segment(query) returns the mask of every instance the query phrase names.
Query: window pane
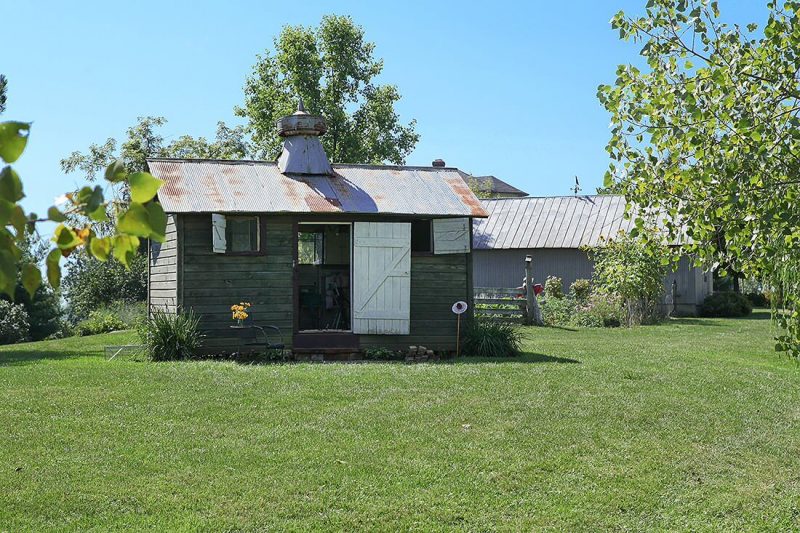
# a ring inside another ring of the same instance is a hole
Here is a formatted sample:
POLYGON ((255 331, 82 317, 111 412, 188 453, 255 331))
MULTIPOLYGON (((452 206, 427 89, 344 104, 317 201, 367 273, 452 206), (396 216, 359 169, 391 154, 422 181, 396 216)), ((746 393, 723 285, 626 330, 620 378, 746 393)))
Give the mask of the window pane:
POLYGON ((253 252, 258 251, 258 217, 228 217, 227 222, 227 238, 229 251, 234 252, 253 252))
POLYGON ((431 220, 421 220, 419 221, 412 221, 411 230, 411 250, 417 252, 432 252, 431 225, 431 220))
POLYGON ((323 260, 323 244, 324 234, 321 232, 298 232, 298 260, 299 264, 322 264, 323 260))

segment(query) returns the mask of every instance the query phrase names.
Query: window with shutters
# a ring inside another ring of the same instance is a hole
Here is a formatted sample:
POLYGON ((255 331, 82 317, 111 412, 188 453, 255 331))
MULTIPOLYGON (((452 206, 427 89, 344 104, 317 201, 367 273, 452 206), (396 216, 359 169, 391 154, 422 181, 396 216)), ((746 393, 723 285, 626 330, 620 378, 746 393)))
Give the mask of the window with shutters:
POLYGON ((261 242, 259 216, 231 216, 220 214, 212 214, 212 248, 214 253, 223 254, 260 254, 261 242))

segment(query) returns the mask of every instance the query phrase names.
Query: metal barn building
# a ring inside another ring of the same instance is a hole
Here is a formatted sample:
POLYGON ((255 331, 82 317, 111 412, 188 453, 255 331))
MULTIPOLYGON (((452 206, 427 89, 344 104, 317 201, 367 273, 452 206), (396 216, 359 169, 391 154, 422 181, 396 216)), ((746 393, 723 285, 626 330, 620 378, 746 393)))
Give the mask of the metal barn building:
MULTIPOLYGON (((583 247, 599 245, 601 238, 608 238, 633 229, 633 221, 624 219, 626 200, 618 195, 508 198, 481 200, 490 217, 475 220, 473 230, 473 273, 475 287, 519 287, 524 274, 524 262, 526 255, 532 255, 534 278, 542 283, 550 275, 562 277, 565 292, 576 279, 592 277, 593 265, 583 247)), ((665 277, 665 304, 679 313, 696 314, 697 307, 712 290, 713 275, 691 265, 689 258, 682 258, 676 270, 665 277), (673 280, 676 284, 677 295, 672 302, 673 280)))

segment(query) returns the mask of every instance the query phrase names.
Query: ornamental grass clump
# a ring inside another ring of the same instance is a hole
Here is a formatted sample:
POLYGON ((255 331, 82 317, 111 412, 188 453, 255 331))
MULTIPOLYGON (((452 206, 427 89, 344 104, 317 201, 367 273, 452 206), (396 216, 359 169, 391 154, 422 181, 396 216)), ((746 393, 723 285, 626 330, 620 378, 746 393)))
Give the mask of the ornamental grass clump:
POLYGON ((202 344, 202 335, 199 329, 199 318, 191 311, 186 312, 180 310, 172 313, 157 309, 148 320, 143 321, 139 328, 139 334, 149 361, 163 361, 187 359, 193 358, 202 344))
POLYGON ((493 321, 474 321, 467 329, 463 338, 463 354, 469 356, 488 358, 514 357, 520 355, 521 337, 518 330, 512 325, 508 323, 493 321))

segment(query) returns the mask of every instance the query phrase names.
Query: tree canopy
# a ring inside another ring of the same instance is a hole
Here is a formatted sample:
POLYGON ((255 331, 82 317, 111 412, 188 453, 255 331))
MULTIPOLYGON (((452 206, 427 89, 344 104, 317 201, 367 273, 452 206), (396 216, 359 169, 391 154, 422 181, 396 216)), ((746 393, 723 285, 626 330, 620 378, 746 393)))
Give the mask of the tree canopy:
MULTIPOLYGON (((787 294, 786 304, 793 306, 800 291, 800 211, 798 201, 800 190, 800 17, 800 1, 768 2, 768 19, 762 31, 755 23, 742 27, 722 22, 716 0, 649 0, 642 16, 630 16, 621 11, 611 21, 622 39, 640 44, 644 65, 619 65, 615 85, 601 85, 597 95, 612 117, 612 134, 607 149, 612 159, 605 184, 626 195, 627 200, 645 208, 651 222, 663 223, 674 240, 686 235, 684 251, 697 256, 709 266, 733 269, 754 277, 767 278, 787 294)), ((780 342, 779 348, 799 349, 796 338, 793 345, 780 342)))
POLYGON ((201 158, 226 159, 244 159, 248 153, 244 129, 241 125, 230 129, 224 122, 218 122, 215 140, 209 141, 202 137, 195 137, 184 135, 167 144, 158 130, 168 122, 164 117, 154 116, 138 117, 136 124, 127 129, 125 139, 117 152, 118 140, 109 137, 103 144, 91 144, 85 152, 75 151, 60 161, 61 167, 65 173, 78 172, 82 173, 88 181, 94 181, 107 165, 118 159, 122 162, 127 172, 141 172, 147 170, 146 159, 154 157, 201 158))
POLYGON ((321 115, 327 120, 328 132, 321 139, 329 158, 334 162, 379 164, 384 163, 403 164, 419 139, 413 120, 407 124, 402 124, 395 109, 400 96, 397 86, 377 84, 374 80, 383 70, 383 61, 374 57, 375 44, 365 40, 364 30, 349 17, 330 15, 322 18, 318 27, 286 26, 274 40, 274 48, 259 56, 252 73, 246 80, 244 105, 235 109, 237 115, 247 118, 255 156, 273 160, 280 154, 281 142, 274 125, 278 119, 295 111, 299 95, 310 113, 321 115))

